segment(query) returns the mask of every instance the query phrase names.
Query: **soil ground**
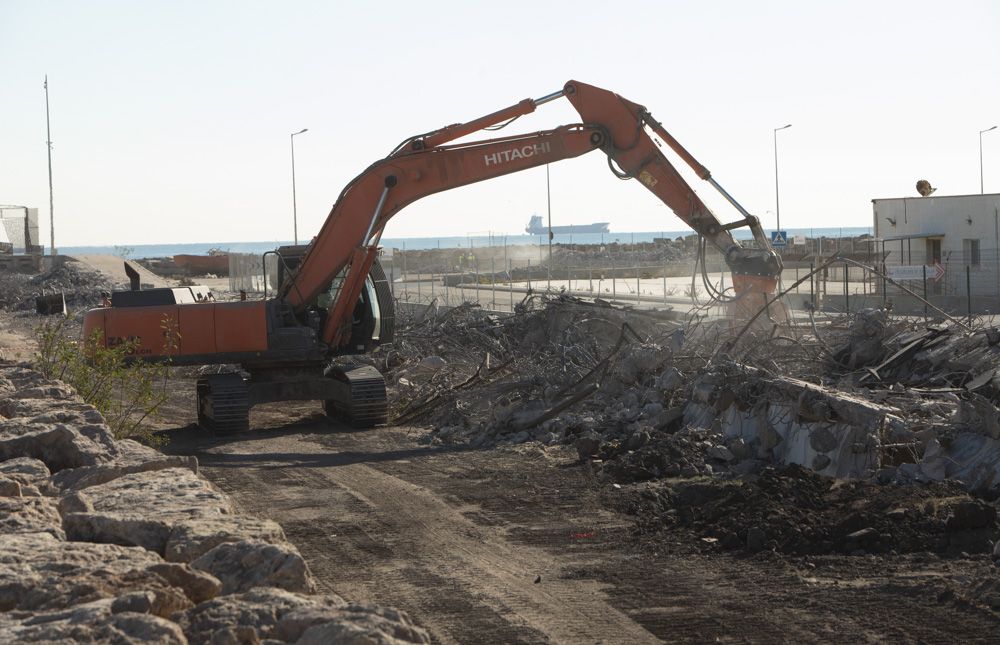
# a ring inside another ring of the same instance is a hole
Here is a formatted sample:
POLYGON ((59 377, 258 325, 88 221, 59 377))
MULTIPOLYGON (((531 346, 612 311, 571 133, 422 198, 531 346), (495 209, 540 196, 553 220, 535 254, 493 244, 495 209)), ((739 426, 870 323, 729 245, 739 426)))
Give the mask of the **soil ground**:
POLYGON ((421 444, 424 430, 402 427, 355 431, 319 415, 316 404, 275 404, 254 409, 252 432, 227 438, 209 435, 194 426, 192 383, 178 382, 163 429, 167 452, 197 455, 204 473, 250 513, 277 520, 305 556, 324 589, 355 600, 375 601, 403 608, 430 631, 437 642, 602 643, 836 641, 988 642, 1000 623, 995 610, 996 571, 986 554, 941 559, 933 554, 798 557, 765 552, 751 556, 705 550, 705 541, 680 529, 649 534, 637 530, 632 516, 620 511, 633 492, 596 482, 590 464, 581 464, 569 449, 522 446, 481 450, 421 444))

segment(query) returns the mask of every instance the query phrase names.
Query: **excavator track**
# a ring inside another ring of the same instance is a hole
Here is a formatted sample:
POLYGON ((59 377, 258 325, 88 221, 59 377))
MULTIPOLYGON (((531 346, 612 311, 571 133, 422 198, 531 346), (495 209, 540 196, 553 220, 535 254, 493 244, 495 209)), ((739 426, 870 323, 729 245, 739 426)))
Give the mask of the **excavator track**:
POLYGON ((241 375, 234 373, 225 373, 198 379, 196 388, 198 401, 198 423, 202 427, 219 434, 227 434, 246 431, 249 429, 249 415, 250 407, 249 390, 245 381, 241 375))
POLYGON ((334 365, 327 369, 326 376, 333 379, 341 385, 337 389, 337 397, 324 401, 324 409, 327 415, 347 420, 355 427, 365 428, 386 424, 388 416, 388 407, 385 380, 382 374, 372 366, 362 364, 350 363, 342 365, 334 365))

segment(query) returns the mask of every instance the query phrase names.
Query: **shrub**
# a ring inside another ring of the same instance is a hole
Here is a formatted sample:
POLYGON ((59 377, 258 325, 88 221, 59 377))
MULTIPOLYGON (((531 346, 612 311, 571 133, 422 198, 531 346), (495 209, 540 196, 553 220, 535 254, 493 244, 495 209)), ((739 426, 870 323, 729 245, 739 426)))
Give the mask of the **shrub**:
MULTIPOLYGON (((71 337, 63 319, 56 323, 47 322, 36 328, 35 334, 38 346, 35 362, 36 368, 47 377, 61 380, 71 385, 85 401, 101 412, 114 436, 119 439, 131 438, 151 445, 161 441, 144 421, 154 418, 167 398, 168 363, 130 362, 129 357, 136 350, 137 341, 128 341, 111 348, 104 347, 101 330, 96 330, 90 337, 81 340, 71 337)), ((175 330, 171 330, 165 321, 163 325, 166 339, 174 338, 175 330)))

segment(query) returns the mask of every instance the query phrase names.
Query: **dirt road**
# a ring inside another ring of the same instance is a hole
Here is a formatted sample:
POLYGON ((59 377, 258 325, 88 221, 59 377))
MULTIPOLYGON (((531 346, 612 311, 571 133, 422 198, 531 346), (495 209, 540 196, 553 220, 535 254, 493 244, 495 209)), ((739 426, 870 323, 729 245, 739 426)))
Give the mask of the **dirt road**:
MULTIPOLYGON (((251 513, 278 521, 306 558, 324 588, 350 598, 391 604, 407 610, 441 642, 546 642, 575 643, 845 641, 905 640, 928 641, 986 641, 999 624, 992 610, 958 593, 973 568, 993 576, 985 561, 939 560, 935 556, 788 558, 770 554, 745 557, 705 552, 686 535, 660 535, 653 539, 636 534, 630 516, 612 511, 624 501, 625 490, 599 485, 568 450, 525 446, 486 450, 421 445, 419 429, 403 428, 351 431, 316 414, 316 405, 284 405, 255 409, 253 432, 235 437, 212 437, 192 426, 167 429, 169 452, 198 455, 205 474, 251 513)), ((190 401, 177 398, 170 417, 190 420, 190 401)))

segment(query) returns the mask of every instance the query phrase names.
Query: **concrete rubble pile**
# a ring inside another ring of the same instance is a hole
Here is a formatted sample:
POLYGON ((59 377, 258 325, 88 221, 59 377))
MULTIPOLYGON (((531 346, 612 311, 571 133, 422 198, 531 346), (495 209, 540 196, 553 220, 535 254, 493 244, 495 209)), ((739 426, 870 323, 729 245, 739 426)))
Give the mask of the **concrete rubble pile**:
POLYGON ((23 365, 4 363, 0 365, 0 535, 0 642, 241 643, 425 643, 429 637, 400 611, 370 605, 350 603, 332 594, 317 595, 315 582, 304 560, 275 522, 240 516, 228 498, 199 476, 194 457, 168 456, 133 441, 114 441, 101 415, 61 382, 48 380, 23 365))
POLYGON ((49 270, 35 276, 12 273, 0 273, 0 308, 12 311, 25 311, 34 309, 36 296, 58 293, 63 293, 68 306, 77 309, 95 306, 100 303, 100 295, 102 291, 111 292, 125 287, 125 285, 114 282, 102 273, 92 270, 73 260, 67 260, 49 270))
POLYGON ((1000 490, 1000 332, 993 328, 967 329, 957 323, 923 324, 908 319, 891 320, 883 310, 867 310, 823 326, 817 324, 787 332, 798 336, 754 338, 721 352, 726 337, 690 323, 684 325, 649 314, 590 305, 563 297, 526 301, 519 314, 501 318, 466 307, 437 314, 425 312, 401 331, 396 348, 379 356, 381 369, 388 368, 397 419, 426 422, 436 428, 428 440, 437 442, 570 444, 611 480, 621 482, 677 477, 749 475, 771 466, 796 465, 825 477, 904 483, 956 480, 971 490, 1000 490))

